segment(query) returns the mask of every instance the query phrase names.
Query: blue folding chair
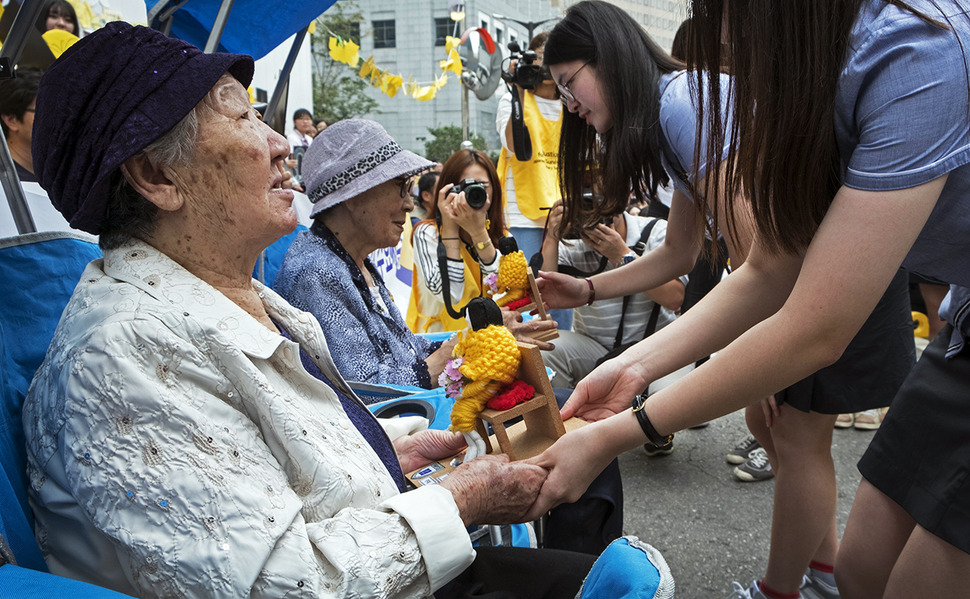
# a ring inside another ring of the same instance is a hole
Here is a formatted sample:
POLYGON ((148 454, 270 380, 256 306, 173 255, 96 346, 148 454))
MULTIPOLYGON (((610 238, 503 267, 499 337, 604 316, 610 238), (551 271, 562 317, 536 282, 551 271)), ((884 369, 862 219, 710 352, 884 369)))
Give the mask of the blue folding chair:
POLYGON ((88 262, 102 255, 97 245, 69 233, 34 233, 0 240, 0 271, 4 272, 7 286, 0 298, 0 470, 0 565, 0 599, 28 598, 39 599, 71 597, 99 599, 122 598, 127 596, 100 587, 49 574, 33 533, 33 518, 27 501, 26 458, 24 436, 21 421, 21 408, 31 379, 42 361, 62 312, 88 262))

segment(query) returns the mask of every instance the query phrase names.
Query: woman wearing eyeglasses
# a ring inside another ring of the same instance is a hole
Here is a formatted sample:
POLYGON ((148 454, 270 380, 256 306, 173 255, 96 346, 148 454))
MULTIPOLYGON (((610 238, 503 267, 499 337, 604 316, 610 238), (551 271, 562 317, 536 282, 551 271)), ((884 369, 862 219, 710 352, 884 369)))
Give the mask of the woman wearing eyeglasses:
MULTIPOLYGON (((778 257, 782 275, 764 272, 765 250, 747 232, 757 222, 745 198, 725 193, 725 178, 738 152, 733 127, 741 113, 728 101, 732 80, 726 74, 698 76, 667 56, 626 13, 603 2, 576 3, 551 33, 544 55, 569 112, 564 118, 560 157, 565 198, 579 198, 583 172, 598 167, 604 199, 596 212, 609 215, 622 210, 631 189, 638 198, 669 173, 675 187, 665 245, 621 269, 583 280, 544 272, 539 283, 545 301, 552 307, 566 307, 649 288, 690 269, 698 255, 709 215, 726 237, 735 271, 726 282, 754 280, 765 285, 763 293, 745 294, 736 285, 720 286, 676 322, 595 370, 577 386, 562 415, 605 421, 567 435, 535 462, 553 470, 541 493, 540 508, 558 494, 566 497, 583 487, 584 469, 595 472, 597 461, 643 441, 663 442, 668 434, 746 406, 748 426, 768 452, 776 477, 771 551, 764 580, 738 592, 744 597, 812 596, 838 597, 831 571, 837 554, 835 475, 830 451, 832 430, 837 413, 887 406, 912 365, 914 353, 904 275, 892 272, 867 308, 873 314, 848 332, 859 334, 839 350, 843 358, 806 366, 782 380, 770 377, 779 367, 759 375, 767 384, 752 385, 742 402, 727 381, 733 361, 746 358, 736 353, 719 355, 677 384, 650 397, 631 414, 631 400, 656 379, 721 348, 758 322, 762 310, 775 311, 784 303, 787 292, 776 291, 797 278, 801 254, 778 257), (757 388, 762 398, 781 389, 775 402, 750 395, 757 388), (741 258, 754 262, 739 269, 741 258)), ((565 229, 590 219, 578 202, 566 202, 565 229)), ((841 287, 821 290, 830 297, 842 297, 841 287)), ((842 266, 836 262, 825 265, 834 275, 842 266)))

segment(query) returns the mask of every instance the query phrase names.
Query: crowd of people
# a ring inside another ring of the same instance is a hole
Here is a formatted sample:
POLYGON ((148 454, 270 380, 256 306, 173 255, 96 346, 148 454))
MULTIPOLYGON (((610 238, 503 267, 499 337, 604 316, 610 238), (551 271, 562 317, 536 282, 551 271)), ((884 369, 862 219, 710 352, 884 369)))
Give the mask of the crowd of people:
MULTIPOLYGON (((641 445, 651 457, 671 454, 674 433, 742 409, 751 435, 728 454, 742 480, 776 480, 765 576, 734 585, 733 599, 812 599, 958 595, 970 584, 966 422, 970 269, 962 251, 970 237, 970 59, 970 7, 965 0, 799 0, 794 2, 691 0, 691 15, 668 53, 624 10, 601 0, 582 0, 532 41, 541 81, 509 84, 495 122, 502 146, 497 164, 484 152, 463 147, 440 165, 409 152, 373 120, 319 121, 301 107, 286 137, 269 127, 249 101, 251 57, 203 51, 148 28, 114 22, 84 37, 42 73, 25 69, 0 85, 2 128, 21 181, 39 183, 69 226, 96 236, 104 254, 83 272, 22 408, 37 539, 51 571, 138 596, 573 597, 602 549, 622 532, 622 490, 615 457, 641 445), (537 345, 561 397, 561 416, 589 421, 528 460, 489 455, 460 463, 442 483, 408 490, 405 474, 460 453, 466 440, 443 430, 406 430, 373 416, 354 383, 434 390, 468 324, 462 307, 491 290, 510 249, 523 250, 553 321, 502 309, 504 324, 520 342, 537 345), (862 477, 842 539, 837 530, 832 430, 847 426, 876 431, 859 467, 862 477), (555 533, 570 539, 543 548, 473 547, 467 527, 539 521, 560 505, 575 506, 555 533), (294 191, 307 194, 311 223, 290 245, 271 288, 252 278, 259 253, 298 226, 294 191), (410 299, 402 311, 370 256, 409 243, 414 265, 410 299), (925 300, 931 341, 916 361, 910 277, 925 300), (512 114, 521 102, 533 150, 526 158, 512 114)), ((70 3, 54 0, 36 27, 81 33, 70 3)))

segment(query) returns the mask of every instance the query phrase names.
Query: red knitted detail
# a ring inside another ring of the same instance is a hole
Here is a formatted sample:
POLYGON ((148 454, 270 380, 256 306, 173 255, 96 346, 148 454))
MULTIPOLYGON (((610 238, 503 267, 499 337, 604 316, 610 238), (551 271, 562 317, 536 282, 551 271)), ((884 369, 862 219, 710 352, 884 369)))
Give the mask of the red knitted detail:
POLYGON ((520 307, 525 306, 532 302, 531 296, 527 295, 526 296, 517 300, 508 303, 505 307, 511 310, 515 310, 520 307))
POLYGON ((504 388, 499 394, 495 396, 487 402, 486 407, 497 410, 506 410, 533 398, 535 394, 534 388, 526 382, 520 380, 516 380, 504 388))

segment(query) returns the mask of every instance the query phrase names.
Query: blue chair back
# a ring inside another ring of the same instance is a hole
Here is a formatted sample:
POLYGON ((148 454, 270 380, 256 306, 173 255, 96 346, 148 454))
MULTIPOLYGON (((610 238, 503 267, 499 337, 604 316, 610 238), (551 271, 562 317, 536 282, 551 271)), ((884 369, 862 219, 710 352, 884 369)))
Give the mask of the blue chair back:
POLYGON ((1 556, 12 562, 0 565, 0 599, 52 599, 66 597, 81 599, 123 599, 126 595, 88 584, 49 574, 33 533, 33 518, 27 501, 25 464, 26 456, 21 410, 30 381, 43 359, 61 315, 85 267, 90 261, 101 257, 100 247, 85 238, 69 233, 34 233, 0 240, 0 272, 4 273, 7 286, 0 298, 0 470, 0 534, 13 556, 1 556))
POLYGON ((86 265, 102 255, 96 244, 69 233, 34 233, 0 240, 0 272, 4 272, 6 287, 0 298, 0 384, 2 396, 0 407, 0 465, 4 469, 0 483, 0 521, 3 533, 20 565, 44 571, 46 567, 32 533, 32 518, 26 495, 26 459, 24 438, 21 421, 21 409, 30 381, 42 361, 61 315, 86 265))
POLYGON ((288 249, 300 232, 308 229, 302 225, 298 225, 295 231, 282 237, 265 249, 261 257, 254 270, 253 277, 261 281, 268 287, 273 288, 273 284, 282 264, 283 260, 288 249), (260 278, 260 264, 262 264, 262 278, 260 278))

